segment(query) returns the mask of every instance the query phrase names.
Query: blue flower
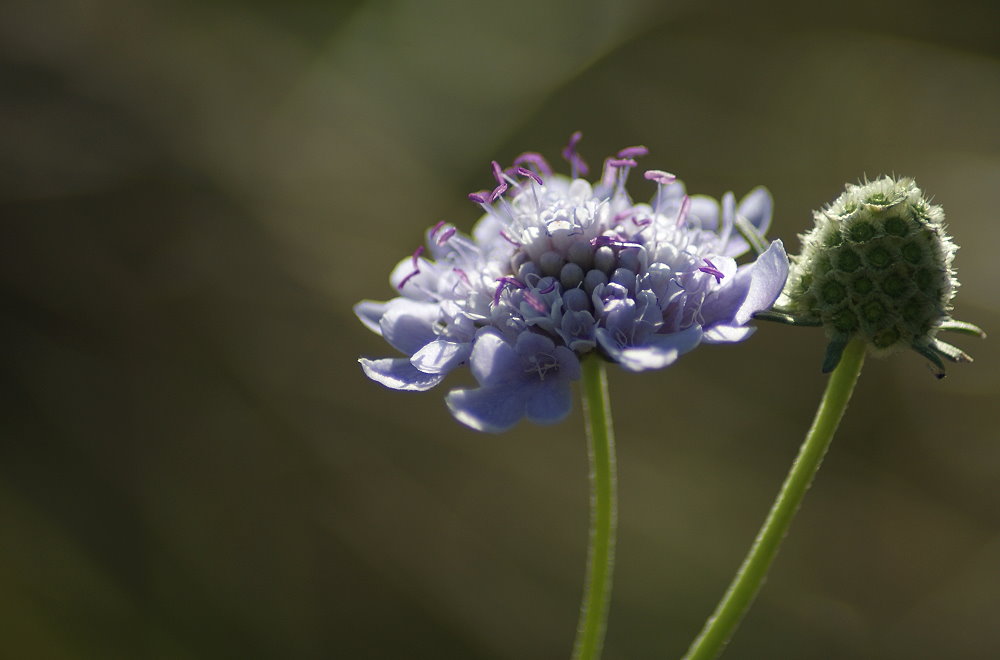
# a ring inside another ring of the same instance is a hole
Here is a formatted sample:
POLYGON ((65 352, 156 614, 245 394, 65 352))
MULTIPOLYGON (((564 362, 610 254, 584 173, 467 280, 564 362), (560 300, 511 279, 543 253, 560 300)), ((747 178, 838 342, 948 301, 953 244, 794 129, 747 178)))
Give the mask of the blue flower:
POLYGON ((789 264, 780 240, 769 244, 754 261, 738 266, 735 260, 751 248, 736 227, 751 232, 757 243, 770 224, 772 200, 765 188, 755 188, 737 204, 731 192, 719 202, 706 196, 690 197, 670 173, 648 169, 643 176, 657 186, 650 203, 634 203, 624 188, 629 174, 647 149, 633 146, 606 160, 600 181, 594 184, 577 177, 587 166, 575 149, 580 137, 575 133, 563 155, 571 164, 572 178, 556 175, 538 153, 521 154, 507 170, 492 162, 495 187, 468 196, 486 212, 468 237, 443 222, 427 231, 426 244, 394 268, 389 280, 402 295, 386 302, 363 301, 354 307, 360 320, 406 357, 359 360, 367 376, 393 389, 423 391, 438 385, 451 370, 468 362, 479 388, 453 390, 445 399, 456 419, 478 430, 500 432, 526 418, 542 424, 562 420, 571 408, 570 382, 579 378, 579 359, 592 351, 632 372, 669 366, 699 344, 743 341, 755 329, 747 325, 754 313, 768 309, 783 290, 789 264))

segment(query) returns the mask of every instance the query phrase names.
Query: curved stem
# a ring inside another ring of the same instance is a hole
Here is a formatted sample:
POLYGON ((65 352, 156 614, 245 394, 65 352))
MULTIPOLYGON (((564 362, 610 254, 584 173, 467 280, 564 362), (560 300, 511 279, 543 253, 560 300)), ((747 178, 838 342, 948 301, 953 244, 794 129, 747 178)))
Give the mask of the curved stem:
POLYGON ((721 601, 688 651, 685 660, 712 660, 720 654, 757 594, 794 516, 822 461, 849 401, 864 361, 866 346, 861 340, 855 338, 846 348, 838 365, 831 375, 815 418, 797 457, 773 505, 748 554, 721 601))
POLYGON ((582 394, 587 432, 591 495, 591 522, 586 580, 573 656, 574 660, 595 660, 600 657, 603 646, 612 581, 617 516, 616 467, 614 437, 604 362, 594 353, 582 360, 582 394))

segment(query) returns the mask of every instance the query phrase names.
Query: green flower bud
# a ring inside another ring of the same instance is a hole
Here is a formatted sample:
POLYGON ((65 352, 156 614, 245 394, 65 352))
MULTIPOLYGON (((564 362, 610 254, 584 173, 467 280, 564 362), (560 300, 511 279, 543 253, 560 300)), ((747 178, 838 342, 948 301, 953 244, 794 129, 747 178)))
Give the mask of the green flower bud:
POLYGON ((941 357, 957 362, 972 361, 967 354, 935 337, 940 330, 955 330, 985 336, 980 328, 951 319, 951 303, 959 284, 952 266, 957 247, 945 231, 943 209, 928 202, 911 178, 883 178, 860 185, 847 184, 845 192, 827 207, 814 213, 816 227, 801 236, 802 254, 793 258, 788 282, 774 312, 761 317, 804 325, 822 325, 830 341, 822 370, 834 369, 847 342, 860 335, 875 355, 885 355, 907 348, 915 350, 935 364, 937 376, 944 376, 941 357))

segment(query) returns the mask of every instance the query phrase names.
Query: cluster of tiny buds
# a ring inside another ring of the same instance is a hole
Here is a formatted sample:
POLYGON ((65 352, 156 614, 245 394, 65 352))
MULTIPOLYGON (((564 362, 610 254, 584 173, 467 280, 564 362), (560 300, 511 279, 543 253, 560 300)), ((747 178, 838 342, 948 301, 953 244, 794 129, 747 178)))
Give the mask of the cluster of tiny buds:
POLYGON ((887 354, 909 347, 930 360, 939 378, 944 375, 942 358, 957 362, 971 362, 969 355, 937 338, 940 330, 952 330, 985 337, 978 327, 951 319, 951 302, 958 285, 952 263, 957 248, 945 231, 943 208, 930 204, 912 179, 883 177, 874 181, 846 186, 845 192, 831 204, 814 214, 815 228, 801 236, 803 248, 801 254, 794 257, 786 289, 774 310, 757 316, 794 324, 823 326, 830 340, 823 367, 826 372, 835 368, 848 341, 861 336, 874 354, 887 354))
MULTIPOLYGON (((566 289, 583 288, 589 295, 598 284, 607 284, 619 268, 624 268, 634 274, 643 271, 649 262, 643 245, 606 236, 597 236, 585 242, 577 241, 570 243, 561 253, 550 250, 540 255, 537 266, 529 261, 527 253, 519 250, 512 261, 511 276, 498 277, 494 305, 498 304, 502 292, 508 287, 525 290, 524 298, 533 308, 542 305, 529 289, 537 285, 542 277, 555 278, 543 284, 540 293, 547 293, 548 285, 557 281, 566 289)), ((496 185, 491 190, 481 190, 468 194, 468 199, 480 205, 488 214, 511 213, 504 194, 531 184, 541 187, 554 172, 546 159, 537 152, 525 152, 515 158, 511 166, 504 168, 496 161, 491 161, 491 171, 496 185)), ((609 186, 617 192, 623 192, 629 170, 638 166, 637 159, 650 153, 645 146, 632 146, 620 150, 615 157, 605 159, 601 185, 609 186)), ((577 130, 561 153, 571 168, 571 177, 575 179, 588 173, 589 167, 576 148, 583 135, 577 130)), ((675 175, 661 170, 646 170, 643 178, 658 184, 657 200, 661 197, 663 189, 676 181, 675 175)), ((430 239, 439 246, 444 245, 457 231, 441 221, 430 231, 430 239)), ((412 269, 397 285, 401 291, 420 271, 420 259, 426 249, 420 245, 411 256, 412 269)), ((685 195, 678 217, 678 224, 682 224, 690 207, 690 199, 685 195)), ((707 259, 703 270, 721 280, 723 274, 707 259)), ((499 235, 516 248, 524 247, 522 243, 502 229, 499 235)), ((650 218, 631 218, 640 229, 651 223, 650 218)), ((455 269, 462 279, 467 280, 465 273, 455 269)), ((537 188, 531 187, 537 203, 537 188)), ((654 212, 659 210, 659 204, 654 204, 654 212)))
MULTIPOLYGON (((643 245, 610 236, 600 235, 587 240, 577 240, 541 254, 535 262, 526 251, 517 251, 511 261, 511 275, 498 278, 493 305, 499 304, 501 294, 507 289, 523 290, 524 301, 540 312, 545 311, 544 304, 536 295, 552 292, 557 281, 582 310, 585 306, 583 292, 589 296, 598 285, 614 281, 615 273, 622 269, 632 276, 645 270, 650 260, 643 245)), ((553 171, 546 159, 536 152, 526 152, 518 156, 510 167, 503 168, 495 161, 491 161, 491 170, 496 184, 493 189, 469 193, 468 198, 481 206, 489 213, 497 213, 493 206, 509 191, 532 183, 542 186, 553 171)), ((632 146, 620 150, 615 157, 605 159, 601 183, 622 192, 629 169, 638 167, 637 159, 650 153, 645 146, 632 146)), ((574 132, 561 155, 570 164, 572 179, 589 173, 589 166, 576 149, 583 133, 574 132)), ((658 184, 660 190, 676 181, 676 176, 662 170, 646 170, 643 178, 658 184)), ((700 269, 721 280, 723 274, 706 258, 706 266, 700 269)), ((500 236, 517 248, 523 244, 502 230, 500 236)), ((686 196, 678 220, 682 221, 690 206, 690 200, 686 196)), ((632 218, 639 229, 653 222, 648 218, 632 218)), ((414 256, 414 275, 418 270, 417 259, 422 248, 414 256)))

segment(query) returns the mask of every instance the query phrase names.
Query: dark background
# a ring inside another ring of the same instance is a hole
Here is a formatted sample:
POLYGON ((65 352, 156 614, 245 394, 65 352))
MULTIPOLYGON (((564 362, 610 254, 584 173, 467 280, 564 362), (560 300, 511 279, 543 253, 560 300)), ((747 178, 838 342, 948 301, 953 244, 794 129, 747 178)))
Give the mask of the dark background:
MULTIPOLYGON (((355 359, 393 353, 350 312, 357 299, 391 297, 387 274, 439 219, 468 230, 478 215, 464 194, 490 183, 488 161, 538 149, 555 161, 570 132, 584 130, 583 152, 593 163, 622 146, 643 143, 653 151, 643 164, 679 173, 693 191, 716 195, 767 184, 777 200, 773 234, 794 251, 814 209, 836 197, 844 182, 891 172, 912 176, 944 209, 960 250, 957 317, 1000 331, 997 194, 1000 189, 1000 6, 995 2, 753 3, 558 0, 547 2, 254 2, 14 0, 0 9, 0 583, 0 656, 18 658, 561 658, 572 644, 585 559, 588 472, 579 410, 555 428, 524 425, 500 437, 474 433, 451 419, 441 397, 468 373, 427 394, 393 393, 364 378, 355 359)), ((938 383, 915 353, 869 362, 838 438, 766 586, 726 658, 1000 658, 1000 526, 997 340, 957 339, 977 359, 938 383)), ((767 325, 745 344, 701 347, 664 372, 610 375, 620 449, 621 529, 606 658, 680 657, 746 551, 807 427, 823 386, 821 331, 767 325)))

